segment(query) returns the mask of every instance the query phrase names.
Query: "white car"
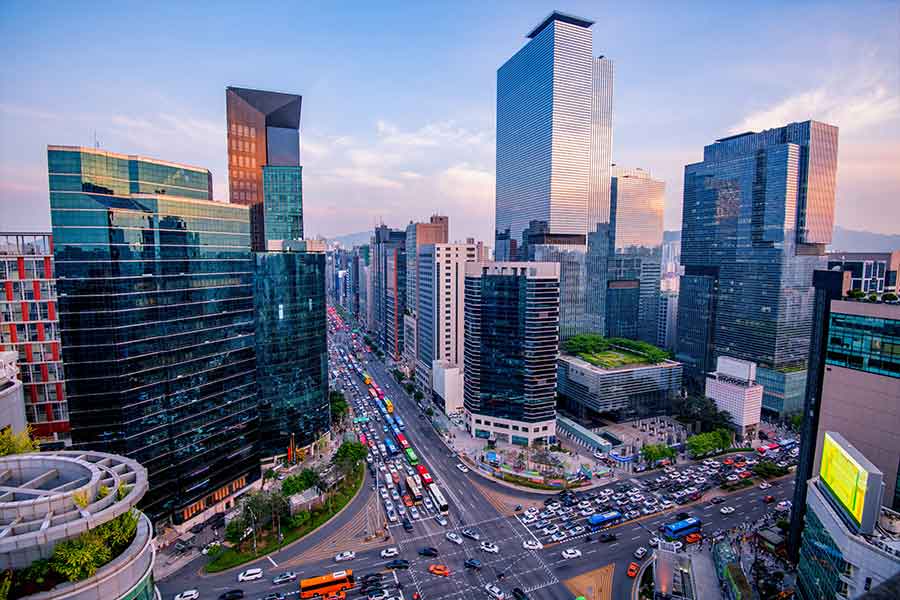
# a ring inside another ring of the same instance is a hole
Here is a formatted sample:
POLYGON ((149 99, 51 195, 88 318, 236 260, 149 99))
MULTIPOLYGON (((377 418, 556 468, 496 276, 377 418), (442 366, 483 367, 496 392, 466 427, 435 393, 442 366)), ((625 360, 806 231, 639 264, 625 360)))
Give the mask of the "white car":
POLYGON ((409 510, 412 518, 416 520, 420 519, 420 514, 418 510, 415 506, 409 508, 409 510))
POLYGON ((489 597, 495 600, 506 600, 506 595, 500 588, 495 585, 491 584, 485 584, 484 588, 489 597))
POLYGON ((762 482, 758 486, 760 490, 765 490, 770 488, 771 486, 770 484, 766 482, 762 482))
POLYGON ((456 533, 451 531, 445 534, 446 539, 458 545, 462 545, 463 541, 462 537, 456 533))
POLYGON ((333 559, 337 562, 349 561, 354 559, 356 555, 354 551, 346 551, 338 553, 333 559))
POLYGON ((724 515, 730 514, 734 512, 736 508, 728 506, 723 506, 725 507, 720 508, 720 513, 724 515))
POLYGON ((660 540, 658 537, 654 536, 655 537, 651 537, 647 544, 652 547, 656 547, 659 544, 660 540))
POLYGON ((562 532, 557 532, 551 537, 551 541, 556 542, 558 542, 566 540, 566 534, 562 532))
POLYGON ((178 594, 174 598, 174 600, 199 600, 199 591, 195 589, 190 589, 192 590, 187 590, 178 594))
POLYGON ((529 507, 525 512, 526 515, 532 516, 536 516, 539 512, 539 510, 535 507, 529 507))
POLYGON ((456 463, 456 468, 463 473, 467 473, 470 471, 469 470, 466 466, 461 463, 456 463))
POLYGON ((399 556, 399 550, 395 547, 390 547, 385 549, 380 552, 380 556, 385 559, 392 558, 399 556))
POLYGON ((251 568, 240 573, 237 578, 238 582, 245 582, 257 580, 263 578, 263 572, 261 568, 251 568))
POLYGON ((543 545, 539 541, 533 540, 525 540, 523 543, 523 548, 527 550, 539 550, 543 549, 543 545))
POLYGON ((527 525, 532 523, 536 521, 536 516, 532 515, 526 515, 521 518, 522 523, 527 525))
POLYGON ((554 524, 550 526, 543 529, 542 532, 543 535, 550 535, 554 534, 558 532, 558 526, 554 524))
POLYGON ((493 543, 484 541, 486 542, 481 542, 480 547, 481 550, 492 554, 499 554, 499 549, 497 545, 493 543))
POLYGON ((573 537, 585 532, 585 530, 586 530, 584 526, 577 526, 573 528, 572 528, 569 535, 573 536, 573 537))
POLYGON ((213 541, 203 547, 202 552, 203 555, 206 555, 211 551, 220 546, 220 543, 217 541, 213 541))
POLYGON ((633 554, 634 557, 639 560, 643 558, 648 553, 647 549, 643 547, 639 547, 633 554))
POLYGON ((577 549, 573 548, 565 549, 561 554, 564 559, 573 559, 581 557, 582 555, 581 551, 577 549))

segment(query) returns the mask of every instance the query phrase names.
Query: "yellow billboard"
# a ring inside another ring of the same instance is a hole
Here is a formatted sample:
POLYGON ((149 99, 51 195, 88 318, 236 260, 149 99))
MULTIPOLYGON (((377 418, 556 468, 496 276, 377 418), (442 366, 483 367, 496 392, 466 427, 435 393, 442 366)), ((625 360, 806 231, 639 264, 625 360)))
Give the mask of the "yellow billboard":
POLYGON ((861 524, 867 487, 868 472, 861 466, 825 431, 819 476, 834 496, 842 505, 857 524, 861 524))

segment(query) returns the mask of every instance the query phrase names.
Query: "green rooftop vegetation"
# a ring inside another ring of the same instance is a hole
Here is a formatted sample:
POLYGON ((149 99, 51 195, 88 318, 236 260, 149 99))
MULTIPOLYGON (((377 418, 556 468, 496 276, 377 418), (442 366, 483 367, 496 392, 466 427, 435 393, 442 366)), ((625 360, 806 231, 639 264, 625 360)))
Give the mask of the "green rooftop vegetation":
POLYGON ((646 342, 621 338, 607 338, 594 334, 581 334, 571 338, 563 344, 565 352, 586 361, 595 366, 607 369, 613 369, 631 365, 660 363, 670 358, 670 353, 646 342))

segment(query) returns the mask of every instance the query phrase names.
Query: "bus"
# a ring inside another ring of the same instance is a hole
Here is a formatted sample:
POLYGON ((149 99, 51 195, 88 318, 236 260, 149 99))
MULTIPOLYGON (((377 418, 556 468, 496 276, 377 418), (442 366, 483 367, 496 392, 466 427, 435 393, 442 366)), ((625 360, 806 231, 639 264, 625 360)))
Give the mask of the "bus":
POLYGON ((371 384, 372 380, 371 378, 367 373, 363 372, 362 377, 363 375, 363 380, 365 385, 367 385, 371 384))
POLYGON ((764 457, 768 452, 774 451, 779 449, 779 444, 773 442, 769 444, 758 447, 758 453, 764 457))
POLYGON ((374 389, 370 388, 368 388, 369 393, 373 400, 376 400, 377 398, 377 394, 374 389))
POLYGON ((380 388, 376 390, 378 398, 383 400, 384 398, 384 393, 380 388))
POLYGON ((390 428, 395 426, 395 419, 390 415, 389 414, 386 418, 386 422, 390 428))
POLYGON ((369 422, 369 418, 364 416, 362 417, 358 417, 353 420, 354 425, 355 424, 365 424, 369 422))
POLYGON ((419 464, 416 468, 417 468, 419 474, 423 484, 427 486, 434 483, 432 478, 430 474, 424 465, 419 464))
POLYGON ((411 498, 417 503, 421 502, 423 498, 421 488, 413 477, 407 476, 405 479, 406 485, 411 498))
POLYGON ((419 465, 419 461, 417 456, 412 448, 405 448, 405 452, 407 460, 411 466, 415 466, 419 465))
POLYGON ((384 479, 387 485, 387 489, 389 490, 393 489, 393 480, 390 473, 384 473, 384 479))
POLYGON ((389 438, 385 437, 384 443, 389 454, 391 455, 395 455, 398 453, 398 449, 395 443, 389 438))
POLYGON ((430 495, 437 508, 440 512, 445 514, 448 512, 449 508, 446 500, 439 490, 436 484, 433 483, 427 487, 430 495))
POLYGON ((368 446, 367 439, 365 435, 366 434, 359 434, 359 443, 363 445, 364 446, 368 446))
POLYGON ((354 584, 354 578, 352 570, 348 569, 347 570, 337 571, 321 576, 304 579, 300 581, 300 599, 306 599, 320 597, 328 597, 353 588, 354 584))
POLYGON ((397 442, 401 448, 405 451, 407 449, 411 447, 408 441, 402 433, 398 433, 396 436, 397 442))
POLYGON ((589 517, 588 521, 594 530, 601 529, 619 523, 622 519, 621 513, 617 511, 606 511, 606 512, 595 514, 589 517))
POLYGON ((389 399, 384 399, 385 406, 388 413, 393 413, 394 409, 393 402, 389 399))
POLYGON ((796 447, 798 443, 797 440, 793 439, 786 438, 784 439, 779 439, 778 442, 782 450, 788 451, 796 447))
POLYGON ((405 430, 405 425, 402 419, 397 415, 394 419, 398 428, 401 430, 405 430))
POLYGON ((672 523, 666 524, 664 528, 664 534, 668 537, 674 539, 681 538, 691 533, 699 532, 703 522, 698 517, 688 517, 686 519, 672 523))

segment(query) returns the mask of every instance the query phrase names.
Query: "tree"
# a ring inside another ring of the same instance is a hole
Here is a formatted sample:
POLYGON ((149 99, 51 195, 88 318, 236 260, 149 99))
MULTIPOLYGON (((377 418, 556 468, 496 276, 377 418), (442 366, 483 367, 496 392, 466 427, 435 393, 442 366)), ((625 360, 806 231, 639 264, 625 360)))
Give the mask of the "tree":
POLYGON ((310 488, 319 486, 321 482, 321 478, 318 472, 312 469, 308 468, 301 471, 298 475, 293 475, 285 479, 282 483, 282 493, 286 496, 292 496, 310 488))
POLYGON ((272 468, 268 468, 264 473, 263 475, 263 479, 266 480, 275 479, 277 475, 276 471, 272 468))
POLYGON ((651 464, 655 464, 658 461, 667 458, 675 458, 676 451, 665 444, 647 444, 641 450, 641 454, 644 461, 651 464))
POLYGON ((801 429, 803 420, 803 415, 799 413, 797 414, 791 415, 790 420, 791 426, 794 431, 798 431, 801 429))
POLYGON ((368 452, 367 448, 358 442, 351 441, 342 443, 336 452, 332 459, 332 464, 345 476, 350 475, 363 460, 368 452))
POLYGON ((329 399, 331 419, 331 423, 334 425, 342 422, 345 417, 349 412, 349 406, 343 394, 340 392, 334 390, 330 392, 329 399))
POLYGON ((134 510, 130 510, 103 524, 98 527, 99 533, 108 546, 117 549, 124 548, 134 539, 139 521, 139 514, 134 510))
POLYGON ((892 292, 887 292, 882 295, 882 301, 887 302, 896 302, 898 299, 898 295, 892 292))
POLYGON ((11 428, 7 428, 0 432, 0 456, 34 452, 38 451, 37 445, 31 437, 31 429, 29 424, 23 431, 17 432, 13 432, 11 428))
POLYGON ((247 523, 243 519, 242 515, 232 518, 227 524, 225 532, 225 539, 233 544, 239 544, 247 525, 247 523))
POLYGON ((424 398, 424 394, 420 391, 416 390, 414 394, 414 398, 416 401, 420 401, 424 398))
POLYGON ((79 581, 94 575, 98 568, 110 560, 111 556, 111 549, 96 531, 88 531, 75 538, 61 542, 55 546, 51 561, 52 569, 71 582, 79 581))

